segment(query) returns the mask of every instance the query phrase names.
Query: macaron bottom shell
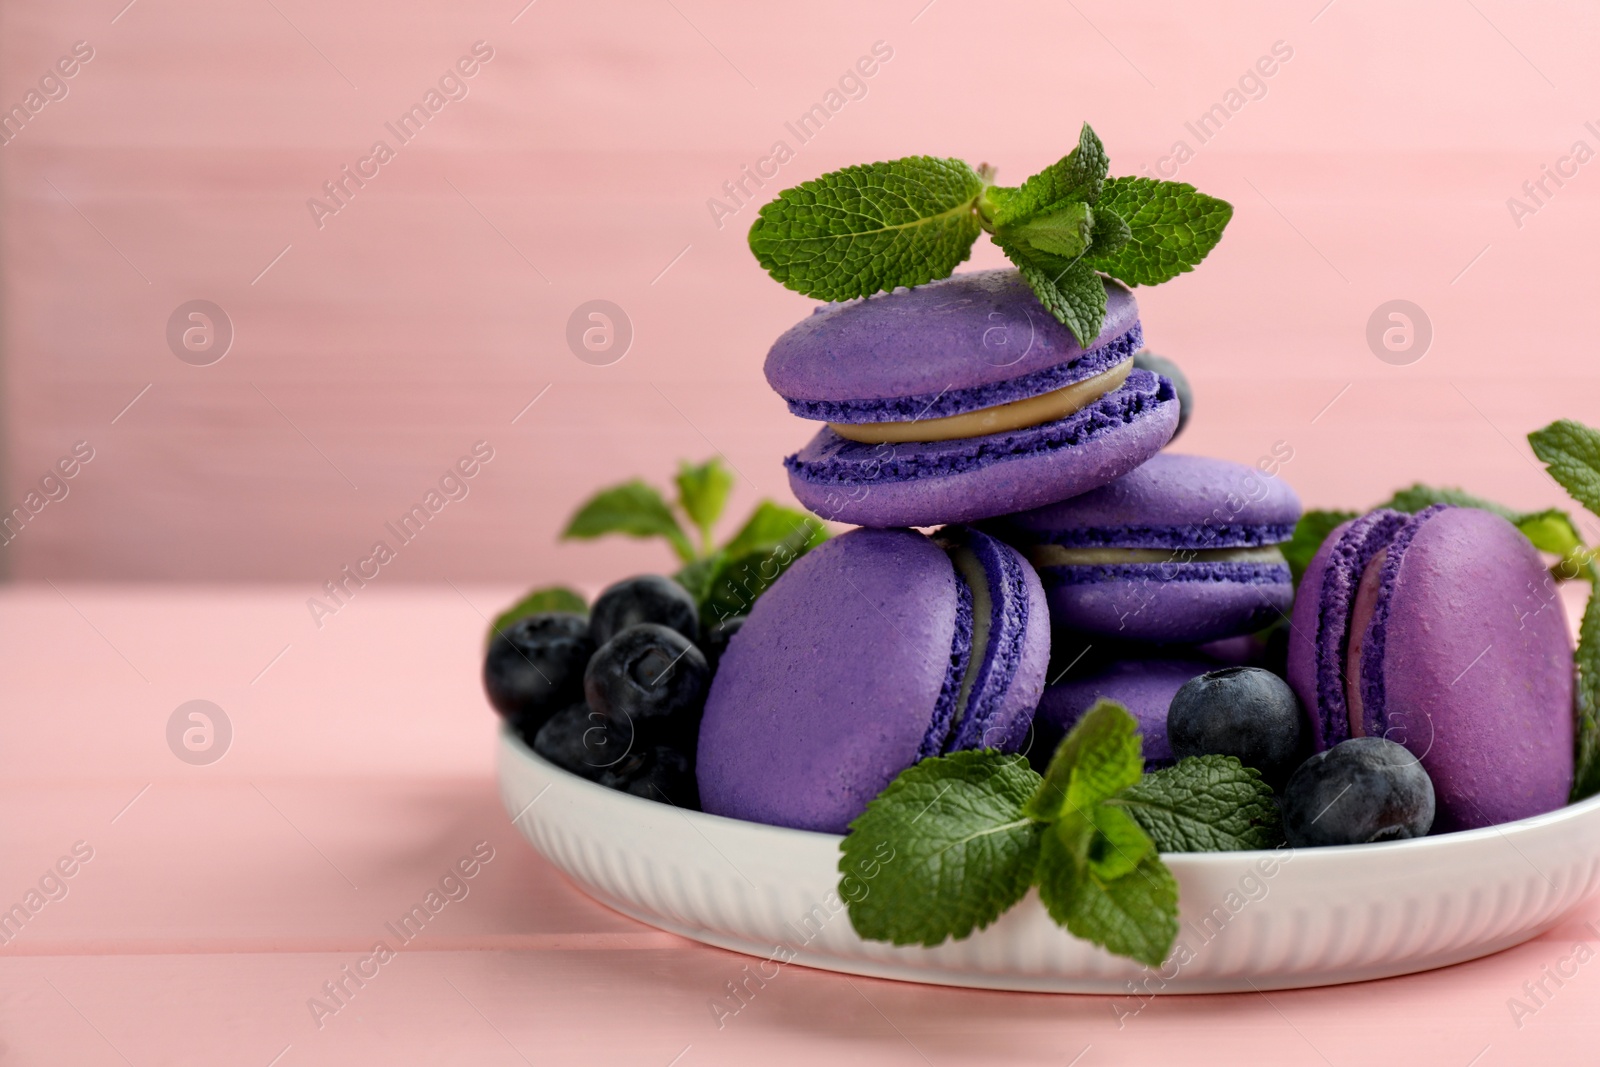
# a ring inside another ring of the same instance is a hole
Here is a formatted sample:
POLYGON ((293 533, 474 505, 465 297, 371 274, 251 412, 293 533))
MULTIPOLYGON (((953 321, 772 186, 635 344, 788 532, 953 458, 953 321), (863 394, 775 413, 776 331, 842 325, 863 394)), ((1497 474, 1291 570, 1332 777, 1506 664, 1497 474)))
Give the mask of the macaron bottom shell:
POLYGON ((802 451, 785 459, 793 492, 803 505, 825 519, 871 527, 930 526, 973 521, 1036 507, 1099 487, 1132 470, 1156 454, 1175 432, 1180 409, 1172 383, 1149 372, 1134 370, 1124 385, 1070 416, 1028 428, 976 437, 935 442, 872 444, 850 442, 824 426, 802 451))

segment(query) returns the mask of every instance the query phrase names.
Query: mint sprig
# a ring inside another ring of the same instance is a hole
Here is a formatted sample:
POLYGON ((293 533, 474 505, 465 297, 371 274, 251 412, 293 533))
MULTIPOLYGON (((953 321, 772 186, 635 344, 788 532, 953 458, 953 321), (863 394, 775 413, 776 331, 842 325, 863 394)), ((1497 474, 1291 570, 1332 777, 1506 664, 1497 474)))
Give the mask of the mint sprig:
MULTIPOLYGON (((1022 757, 985 749, 926 759, 902 772, 855 820, 841 847, 839 892, 859 936, 899 944, 936 945, 986 927, 1035 885, 1048 914, 1076 936, 1153 966, 1162 963, 1177 937, 1177 883, 1157 853, 1160 839, 1146 830, 1140 814, 1158 804, 1168 786, 1146 785, 1137 723, 1122 706, 1103 700, 1090 709, 1059 746, 1044 776, 1032 771, 1022 757)), ((1253 795, 1239 794, 1244 813, 1227 808, 1225 788, 1208 790, 1209 805, 1192 817, 1216 823, 1208 841, 1194 828, 1189 847, 1242 847, 1246 828, 1259 818, 1253 795)))
MULTIPOLYGON (((705 626, 729 617, 748 613, 752 604, 797 558, 829 537, 822 521, 812 515, 762 499, 743 524, 721 547, 716 546, 714 531, 725 510, 734 476, 718 456, 699 464, 681 461, 673 483, 677 493, 671 503, 658 489, 637 478, 600 490, 579 506, 561 535, 563 539, 588 539, 614 534, 666 540, 682 565, 673 577, 694 596, 705 626)), ((543 611, 587 612, 583 597, 562 585, 533 590, 493 621, 490 636, 525 616, 543 611)))
POLYGON ((959 160, 920 156, 843 168, 784 191, 762 208, 749 233, 749 244, 758 261, 780 284, 824 300, 843 300, 947 277, 967 258, 980 230, 987 231, 1027 281, 1044 306, 1086 346, 1099 334, 1106 308, 1100 273, 1132 285, 1159 284, 1195 267, 1216 244, 1232 214, 1232 206, 1182 183, 1135 177, 1110 178, 1106 151, 1089 124, 1081 126, 1078 147, 1016 188, 993 185, 988 166, 974 168, 959 160))

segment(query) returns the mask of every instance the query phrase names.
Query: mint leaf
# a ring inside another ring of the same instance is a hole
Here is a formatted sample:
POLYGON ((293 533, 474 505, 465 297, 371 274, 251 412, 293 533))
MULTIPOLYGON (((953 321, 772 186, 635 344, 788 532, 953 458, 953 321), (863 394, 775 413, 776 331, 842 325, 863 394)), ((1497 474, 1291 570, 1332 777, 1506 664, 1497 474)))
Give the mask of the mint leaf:
POLYGON ((1527 436, 1535 455, 1545 463, 1552 477, 1576 500, 1592 513, 1600 516, 1600 432, 1571 420, 1559 420, 1527 436))
POLYGON ((1039 781, 1024 757, 982 749, 926 759, 900 773, 853 823, 841 846, 839 894, 845 901, 852 926, 861 937, 898 944, 936 945, 987 926, 1024 895, 1032 881, 1042 828, 1024 815, 1021 808, 1039 781))
POLYGON ((1209 755, 1185 758, 1172 767, 1151 772, 1107 802, 1129 812, 1162 852, 1222 851, 1273 848, 1283 841, 1281 818, 1270 788, 1256 771, 1230 756, 1209 755))
POLYGON ((675 480, 678 491, 678 504, 699 530, 703 549, 709 549, 714 524, 723 511, 734 480, 733 475, 718 457, 713 457, 702 464, 696 465, 681 460, 675 480))
POLYGON ((577 614, 588 614, 587 601, 579 594, 565 586, 550 586, 533 590, 496 616, 485 638, 490 640, 498 633, 508 628, 519 620, 531 615, 549 612, 567 612, 577 614))
POLYGON ((1002 251, 1015 263, 1023 277, 1045 308, 1059 321, 1066 325, 1081 345, 1087 348, 1099 334, 1105 316, 1106 294, 1100 276, 1083 261, 1065 261, 1045 253, 1026 251, 1002 244, 1002 251))
POLYGON ((1095 806, 1092 822, 1095 832, 1089 841, 1087 856, 1090 872, 1103 881, 1112 881, 1132 872, 1150 855, 1157 851, 1155 843, 1142 827, 1127 811, 1106 802, 1095 806))
POLYGON ((1101 698, 1083 716, 1057 747, 1037 790, 1025 805, 1028 816, 1043 821, 1052 821, 1074 813, 1090 819, 1094 807, 1140 779, 1143 767, 1142 744, 1136 720, 1117 702, 1101 698))
POLYGON ((1217 243, 1233 212, 1230 203, 1202 194, 1186 183, 1161 181, 1142 177, 1119 177, 1106 181, 1095 207, 1109 209, 1127 222, 1132 232, 1129 241, 1114 252, 1096 254, 1088 260, 1089 265, 1130 285, 1152 285, 1164 282, 1195 267, 1217 243))
POLYGON ((1152 849, 1126 873, 1111 879, 1102 878, 1075 850, 1071 841, 1062 839, 1057 825, 1044 833, 1037 863, 1037 880, 1041 900, 1051 918, 1078 937, 1150 966, 1161 966, 1176 940, 1178 887, 1174 878, 1152 849))
POLYGON ((1520 512, 1456 488, 1435 487, 1418 483, 1396 493, 1391 499, 1380 506, 1408 513, 1414 513, 1437 503, 1476 508, 1496 514, 1513 523, 1541 551, 1565 557, 1583 547, 1581 537, 1570 515, 1559 509, 1548 509, 1537 512, 1520 512))
POLYGON ((1356 512, 1329 510, 1314 510, 1305 512, 1297 522, 1291 541, 1282 544, 1280 548, 1291 568, 1293 582, 1298 587, 1304 572, 1326 539, 1338 525, 1358 517, 1356 512))
POLYGON ((1109 165, 1104 147, 1090 126, 1086 122, 1081 126, 1078 146, 1061 160, 1027 179, 1020 188, 994 187, 986 189, 980 209, 990 230, 1028 219, 1046 210, 1060 206, 1069 201, 1094 203, 1100 195, 1109 165))
POLYGON ((997 232, 997 237, 1006 242, 1070 259, 1080 256, 1089 246, 1093 225, 1093 212, 1088 204, 1080 202, 1068 202, 1059 207, 1035 216, 1013 227, 1005 227, 997 232))
POLYGON ((1131 229, 1126 221, 1108 207, 1097 205, 1093 211, 1092 230, 1090 243, 1085 255, 1089 257, 1104 257, 1122 248, 1131 238, 1131 229))
POLYGON ((636 479, 601 491, 584 503, 574 515, 561 535, 562 539, 590 539, 607 534, 618 533, 640 538, 658 536, 666 538, 682 561, 689 562, 695 558, 694 550, 676 518, 658 491, 640 480, 636 479))
POLYGON ((780 545, 788 545, 802 552, 822 543, 829 536, 820 519, 806 512, 778 505, 768 500, 761 500, 744 524, 722 548, 732 557, 774 548, 780 545))
POLYGON ((762 207, 748 234, 749 246, 764 269, 786 287, 823 300, 843 300, 946 277, 968 256, 981 228, 974 208, 985 182, 970 166, 960 160, 918 156, 840 169, 781 192, 777 198, 762 207))
POLYGON ((1570 799, 1575 802, 1600 792, 1600 596, 1592 591, 1580 627, 1576 658, 1578 673, 1576 692, 1576 732, 1575 775, 1570 799))

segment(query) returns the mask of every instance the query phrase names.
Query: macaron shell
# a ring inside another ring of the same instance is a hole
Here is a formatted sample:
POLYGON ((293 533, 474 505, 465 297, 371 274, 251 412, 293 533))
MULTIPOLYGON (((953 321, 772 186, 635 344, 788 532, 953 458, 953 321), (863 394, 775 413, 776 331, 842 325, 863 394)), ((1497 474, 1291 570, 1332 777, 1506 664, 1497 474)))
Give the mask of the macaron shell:
MULTIPOLYGON (((770 385, 787 400, 847 403, 901 400, 916 396, 959 393, 1021 379, 1080 360, 1086 350, 1042 305, 1016 269, 1009 268, 958 274, 929 284, 823 307, 779 337, 766 358, 765 373, 770 385)), ((1098 348, 1138 327, 1138 308, 1130 291, 1106 279, 1107 309, 1101 332, 1087 349, 1098 348)), ((936 412, 949 414, 1005 401, 992 398, 936 412)), ((900 418, 931 417, 932 413, 915 410, 888 416, 900 418)), ((1049 387, 1040 386, 1021 395, 1035 395, 1049 387)))
POLYGON ((1088 407, 1062 419, 1017 431, 942 442, 872 445, 850 442, 823 427, 804 449, 785 460, 792 490, 804 506, 826 519, 865 526, 930 526, 979 520, 1030 508, 1102 486, 1150 459, 1169 440, 1177 425, 1178 403, 1170 382, 1149 373, 1133 370, 1124 385, 1088 407))
POLYGON ((1025 740, 1044 686, 1050 653, 1049 614, 1041 581, 1027 561, 1013 548, 977 530, 965 527, 944 533, 964 539, 984 568, 992 609, 987 646, 970 695, 966 712, 946 747, 946 751, 976 748, 993 748, 1009 752, 1018 750, 1025 740))
POLYGON ((1173 697, 1186 681, 1219 667, 1217 663, 1199 658, 1122 659, 1074 677, 1070 676, 1045 688, 1035 720, 1035 762, 1047 761, 1061 739, 1099 698, 1112 699, 1125 706, 1139 723, 1147 769, 1168 765, 1174 761, 1167 735, 1167 713, 1173 697))
POLYGON ((1282 617, 1293 607, 1294 593, 1288 564, 1200 561, 1185 563, 1160 563, 1039 568, 1055 628, 1134 641, 1173 643, 1196 643, 1258 631, 1282 617))
POLYGON ((1566 804, 1573 777, 1573 656, 1562 604, 1537 552, 1507 520, 1472 508, 1449 508, 1418 527, 1397 569, 1389 606, 1383 663, 1386 734, 1415 752, 1433 780, 1437 804, 1434 833, 1487 826, 1553 810, 1566 804))
POLYGON ((699 737, 697 770, 703 810, 716 814, 794 828, 840 833, 899 772, 917 760, 948 675, 957 625, 959 580, 946 553, 922 535, 910 530, 855 530, 836 537, 801 557, 755 604, 740 632, 725 652, 709 691, 699 737))
POLYGON ((1288 540, 1302 511, 1298 496, 1281 478, 1263 473, 1259 468, 1222 459, 1163 452, 1114 481, 1083 494, 998 520, 986 526, 1014 544, 1054 544, 1070 547, 1172 547, 1197 549, 1272 544, 1288 540))

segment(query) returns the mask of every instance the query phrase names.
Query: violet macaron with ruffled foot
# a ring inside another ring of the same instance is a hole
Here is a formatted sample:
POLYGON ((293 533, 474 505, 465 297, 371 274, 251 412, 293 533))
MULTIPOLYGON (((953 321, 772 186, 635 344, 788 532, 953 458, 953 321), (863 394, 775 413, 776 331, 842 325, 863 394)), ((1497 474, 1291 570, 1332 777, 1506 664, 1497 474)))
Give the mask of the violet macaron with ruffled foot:
POLYGON ((1198 643, 1253 632, 1288 614, 1294 595, 1290 570, 1278 546, 1291 538, 1302 508, 1296 494, 1281 479, 1246 465, 1218 459, 1163 453, 1119 479, 1082 495, 982 524, 984 528, 1021 549, 1038 570, 1046 588, 1055 627, 1125 640, 1171 643, 1198 643))
POLYGON ((827 519, 874 527, 927 526, 969 521, 1022 510, 1087 491, 1129 471, 1156 453, 1174 435, 1180 407, 1172 382, 1132 365, 1143 338, 1132 293, 1107 279, 1107 308, 1101 333, 1084 346, 1043 307, 1016 269, 964 273, 920 286, 821 308, 777 339, 765 362, 766 378, 796 415, 828 423, 801 451, 785 460, 794 494, 806 507, 827 519))
POLYGON ((978 531, 956 526, 933 538, 905 529, 858 529, 836 537, 801 557, 759 600, 723 654, 706 702, 699 733, 697 766, 702 808, 713 814, 801 829, 841 833, 899 773, 921 759, 963 749, 990 747, 1015 752, 1025 740, 1044 682, 1049 653, 1048 614, 1039 578, 1018 552, 978 531))
POLYGON ((1355 736, 1384 737, 1408 747, 1431 777, 1437 802, 1434 833, 1489 826, 1554 810, 1567 802, 1574 774, 1573 654, 1563 606, 1538 552, 1507 520, 1483 510, 1436 505, 1412 515, 1378 509, 1331 532, 1303 575, 1293 614, 1287 677, 1310 714, 1314 745, 1319 752, 1355 736))

